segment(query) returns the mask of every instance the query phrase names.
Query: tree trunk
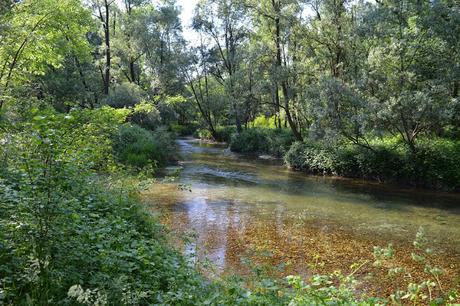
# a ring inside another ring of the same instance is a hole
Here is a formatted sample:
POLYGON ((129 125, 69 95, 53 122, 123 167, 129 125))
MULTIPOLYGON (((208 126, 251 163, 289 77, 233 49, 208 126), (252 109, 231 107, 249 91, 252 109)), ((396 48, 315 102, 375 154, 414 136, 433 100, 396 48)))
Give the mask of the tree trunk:
POLYGON ((104 1, 105 9, 105 23, 104 27, 105 33, 105 41, 106 53, 105 51, 106 59, 105 73, 104 82, 104 94, 108 95, 110 86, 110 74, 111 60, 110 39, 110 23, 109 21, 110 17, 110 13, 109 9, 110 5, 107 0, 104 1))
MULTIPOLYGON (((272 4, 276 14, 274 21, 275 21, 275 32, 276 38, 275 36, 276 52, 276 65, 278 69, 278 74, 281 74, 282 64, 283 66, 281 54, 280 23, 280 16, 279 18, 280 10, 279 3, 276 3, 275 0, 272 0, 272 4)), ((292 118, 289 107, 289 93, 288 84, 282 75, 282 87, 284 99, 284 106, 287 120, 292 131, 294 135, 297 140, 302 141, 303 139, 300 132, 299 132, 295 123, 292 118)))

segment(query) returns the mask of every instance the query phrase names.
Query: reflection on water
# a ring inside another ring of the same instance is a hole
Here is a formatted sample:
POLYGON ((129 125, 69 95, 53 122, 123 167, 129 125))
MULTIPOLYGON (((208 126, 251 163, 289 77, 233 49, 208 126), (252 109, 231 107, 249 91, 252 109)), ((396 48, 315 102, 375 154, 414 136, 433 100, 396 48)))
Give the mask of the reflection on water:
MULTIPOLYGON (((334 266, 339 260, 344 268, 358 259, 369 257, 373 245, 383 245, 391 241, 398 245, 410 245, 418 228, 422 226, 442 254, 441 264, 448 265, 449 278, 458 277, 460 257, 460 195, 405 190, 361 181, 310 176, 290 171, 283 166, 280 161, 270 161, 237 156, 221 145, 204 144, 192 139, 179 140, 182 156, 180 182, 189 186, 192 191, 179 190, 172 185, 157 183, 146 196, 169 213, 167 222, 172 228, 185 231, 193 230, 197 236, 196 243, 187 246, 187 252, 206 256, 221 270, 242 270, 240 257, 259 252, 269 253, 272 261, 286 265, 289 272, 308 273, 308 264, 314 256, 320 256, 326 265, 334 266)), ((407 254, 401 251, 402 261, 409 261, 407 254)))

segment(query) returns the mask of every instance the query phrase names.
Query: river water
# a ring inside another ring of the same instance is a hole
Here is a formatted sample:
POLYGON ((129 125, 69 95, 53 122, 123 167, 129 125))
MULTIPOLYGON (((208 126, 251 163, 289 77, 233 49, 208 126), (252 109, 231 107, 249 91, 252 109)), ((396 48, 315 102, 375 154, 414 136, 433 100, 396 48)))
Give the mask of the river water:
POLYGON ((206 258, 212 263, 214 273, 249 273, 248 259, 257 264, 274 267, 282 275, 295 273, 308 276, 313 273, 328 273, 335 270, 350 271, 352 263, 369 262, 357 273, 362 279, 381 278, 380 288, 365 287, 371 292, 384 293, 403 285, 404 281, 382 280, 386 274, 371 265, 373 245, 385 246, 391 242, 396 250, 397 264, 408 268, 414 280, 423 273, 413 262, 410 255, 413 251, 412 242, 417 231, 422 227, 436 253, 431 262, 445 269, 444 281, 453 284, 460 278, 460 195, 417 190, 411 190, 364 181, 312 176, 287 170, 279 160, 266 160, 241 156, 231 152, 223 145, 203 143, 193 139, 178 140, 181 153, 180 169, 177 179, 172 182, 156 183, 144 196, 156 211, 162 211, 162 218, 178 236, 188 235, 192 238, 184 246, 184 251, 198 259, 206 258))

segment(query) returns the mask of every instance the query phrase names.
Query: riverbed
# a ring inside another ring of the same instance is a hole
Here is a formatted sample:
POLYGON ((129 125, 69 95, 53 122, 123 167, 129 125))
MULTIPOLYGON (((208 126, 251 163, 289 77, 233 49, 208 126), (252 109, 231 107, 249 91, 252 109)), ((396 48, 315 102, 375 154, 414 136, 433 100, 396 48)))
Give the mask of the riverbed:
POLYGON ((202 262, 207 259, 211 265, 208 274, 250 274, 255 265, 271 267, 272 273, 279 275, 299 274, 307 277, 315 273, 330 273, 340 269, 344 274, 353 273, 360 281, 363 292, 384 296, 413 282, 425 279, 422 265, 414 262, 410 254, 415 251, 412 243, 418 230, 422 229, 426 233, 429 245, 435 252, 429 263, 444 268, 444 273, 441 279, 445 286, 454 286, 458 284, 460 273, 460 195, 422 190, 416 190, 364 181, 307 175, 289 170, 278 160, 270 160, 238 155, 229 151, 226 145, 205 143, 195 139, 180 139, 178 143, 181 155, 179 167, 169 169, 176 177, 155 184, 143 195, 152 208, 171 229, 176 237, 188 237, 181 247, 194 260, 202 262), (395 249, 395 259, 383 267, 374 267, 373 246, 387 246, 390 242, 395 249), (407 275, 397 280, 388 276, 387 271, 390 265, 405 267, 407 275))

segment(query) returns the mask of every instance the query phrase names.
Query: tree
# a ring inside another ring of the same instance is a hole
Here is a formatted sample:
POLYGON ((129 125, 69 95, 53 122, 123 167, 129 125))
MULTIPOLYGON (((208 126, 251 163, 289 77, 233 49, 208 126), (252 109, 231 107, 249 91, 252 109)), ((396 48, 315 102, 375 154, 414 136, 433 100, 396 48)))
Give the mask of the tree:
POLYGON ((213 48, 219 60, 213 74, 218 82, 224 86, 227 94, 231 102, 233 114, 237 131, 241 132, 242 128, 240 110, 236 88, 237 76, 241 61, 240 47, 247 37, 245 22, 244 7, 236 1, 226 0, 217 1, 215 0, 204 0, 197 6, 193 22, 194 29, 202 33, 207 35, 214 44, 213 48))
MULTIPOLYGON (((269 49, 272 66, 270 73, 273 86, 273 98, 276 111, 279 117, 280 108, 283 108, 288 123, 293 133, 298 140, 302 140, 303 138, 299 127, 294 116, 291 112, 291 104, 293 97, 293 93, 291 85, 289 81, 289 66, 297 58, 288 52, 288 45, 290 41, 290 32, 300 11, 300 5, 298 1, 265 0, 263 1, 248 1, 244 4, 253 12, 254 19, 253 24, 260 24, 257 31, 259 35, 269 47, 269 49), (283 97, 283 106, 281 106, 280 99, 280 87, 283 97)), ((277 126, 281 127, 281 121, 279 118, 277 126)))
POLYGON ((431 72, 441 67, 438 57, 442 51, 442 41, 430 33, 430 29, 423 26, 423 19, 432 14, 432 4, 399 0, 383 1, 377 6, 370 9, 367 19, 377 24, 368 24, 367 26, 373 28, 371 40, 375 40, 369 54, 369 84, 368 91, 370 101, 376 106, 378 118, 383 128, 394 135, 399 135, 412 151, 416 152, 416 139, 420 134, 433 132, 440 126, 444 126, 449 119, 449 110, 453 108, 449 103, 449 89, 446 82, 440 82, 439 76, 431 72))
MULTIPOLYGON (((3 42, 0 46, 0 97, 7 94, 11 89, 11 84, 25 84, 32 75, 42 75, 50 69, 58 68, 62 65, 67 53, 71 53, 81 57, 89 54, 90 47, 85 35, 89 29, 87 25, 91 23, 89 12, 83 8, 78 0, 65 0, 61 1, 49 0, 39 0, 35 1, 24 1, 12 7, 9 29, 3 37, 3 42)), ((0 109, 5 99, 0 98, 0 109)))
POLYGON ((101 23, 103 29, 104 45, 104 51, 105 59, 104 72, 101 71, 101 75, 103 82, 103 91, 105 95, 108 95, 111 81, 111 62, 112 58, 111 51, 111 28, 115 29, 116 16, 113 17, 113 22, 111 25, 111 17, 112 9, 115 5, 115 0, 92 0, 91 5, 95 15, 101 23))

